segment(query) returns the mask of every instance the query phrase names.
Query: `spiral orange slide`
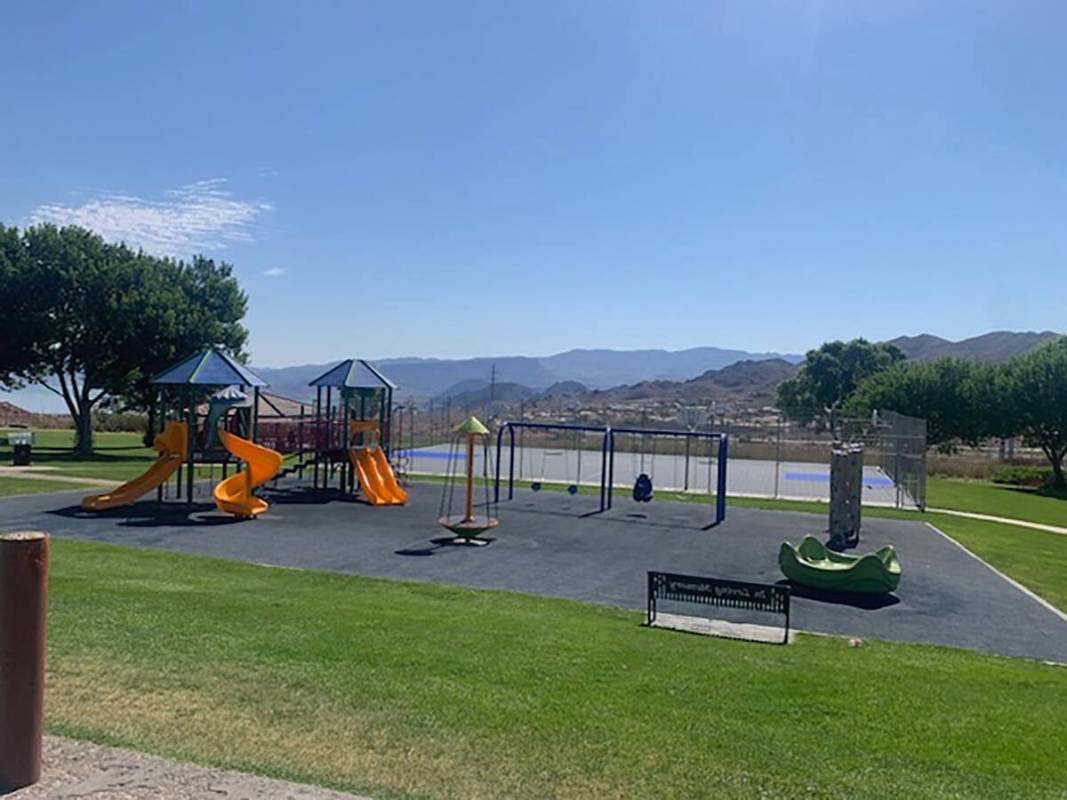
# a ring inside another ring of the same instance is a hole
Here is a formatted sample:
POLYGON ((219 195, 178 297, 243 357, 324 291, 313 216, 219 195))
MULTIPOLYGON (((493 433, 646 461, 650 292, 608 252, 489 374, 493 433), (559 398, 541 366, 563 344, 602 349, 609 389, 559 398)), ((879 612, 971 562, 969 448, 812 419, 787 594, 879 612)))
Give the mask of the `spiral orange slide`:
POLYGON ((229 453, 246 462, 246 468, 240 472, 221 481, 215 488, 213 494, 217 508, 241 518, 252 518, 268 510, 268 503, 252 494, 252 489, 268 481, 276 475, 282 465, 282 456, 274 450, 264 447, 225 431, 219 430, 219 436, 224 446, 229 453))
POLYGON ((136 478, 108 492, 85 497, 81 502, 82 507, 89 510, 104 510, 131 504, 145 494, 161 485, 176 471, 181 467, 186 457, 188 441, 186 423, 168 421, 163 432, 155 437, 152 447, 161 454, 150 468, 136 478))

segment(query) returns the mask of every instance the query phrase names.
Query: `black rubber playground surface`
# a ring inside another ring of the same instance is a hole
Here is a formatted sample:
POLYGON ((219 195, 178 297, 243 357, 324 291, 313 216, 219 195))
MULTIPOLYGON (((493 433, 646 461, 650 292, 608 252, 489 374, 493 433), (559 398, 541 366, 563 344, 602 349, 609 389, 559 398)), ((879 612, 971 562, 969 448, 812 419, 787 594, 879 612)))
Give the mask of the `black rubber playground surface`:
MULTIPOLYGON (((318 497, 298 488, 263 492, 272 508, 256 521, 236 521, 207 504, 158 504, 150 501, 103 513, 83 512, 77 504, 81 493, 46 494, 0 499, 0 516, 6 529, 43 529, 55 536, 209 555, 263 564, 311 568, 355 574, 527 592, 643 610, 648 569, 765 582, 778 582, 777 551, 784 538, 796 542, 806 533, 821 535, 822 517, 807 514, 731 508, 723 525, 701 531, 711 518, 710 506, 656 500, 645 505, 617 498, 614 509, 602 515, 580 516, 595 509, 595 499, 556 492, 524 493, 499 507, 501 523, 490 546, 475 548, 440 543, 444 531, 435 525, 441 489, 439 484, 415 484, 406 507, 371 507, 352 499, 318 497)), ((1067 622, 924 523, 867 518, 860 551, 891 543, 896 547, 905 571, 896 596, 874 603, 804 594, 794 597, 793 625, 801 630, 961 647, 997 654, 1067 662, 1067 622)), ((749 621, 775 624, 777 620, 755 616, 749 621)))

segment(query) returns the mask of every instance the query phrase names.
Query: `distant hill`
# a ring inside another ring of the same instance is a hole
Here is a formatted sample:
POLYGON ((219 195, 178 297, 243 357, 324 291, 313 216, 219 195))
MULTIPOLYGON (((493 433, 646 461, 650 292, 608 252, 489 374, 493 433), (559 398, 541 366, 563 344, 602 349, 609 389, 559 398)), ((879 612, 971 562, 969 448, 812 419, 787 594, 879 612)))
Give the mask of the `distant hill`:
POLYGON ((461 382, 435 398, 435 402, 440 403, 446 402, 450 399, 454 407, 462 409, 469 408, 479 408, 485 406, 490 400, 491 394, 493 400, 509 404, 519 403, 530 399, 537 395, 537 391, 521 384, 510 382, 499 382, 491 390, 488 382, 471 380, 461 382))
MULTIPOLYGON (((560 377, 544 367, 538 358, 515 356, 496 358, 487 357, 455 360, 402 358, 374 360, 374 364, 393 381, 399 385, 399 398, 415 397, 419 401, 442 395, 464 380, 488 384, 490 374, 495 365, 497 383, 514 383, 535 388, 544 388, 558 381, 560 377)), ((298 399, 311 399, 315 393, 306 385, 338 362, 279 368, 253 368, 270 384, 272 391, 298 399)))
POLYGON ((709 370, 697 377, 686 381, 645 381, 632 385, 591 392, 581 399, 600 404, 619 403, 650 399, 688 403, 700 403, 712 400, 743 400, 749 403, 771 402, 780 383, 794 374, 798 366, 783 359, 766 359, 741 361, 718 370, 709 370))
POLYGON ((798 364, 802 356, 793 354, 759 353, 713 347, 698 347, 677 351, 670 351, 658 349, 622 351, 603 349, 594 350, 576 349, 540 359, 542 364, 561 379, 575 380, 593 388, 606 388, 648 380, 680 381, 745 360, 759 361, 777 358, 798 364))
POLYGON ((69 427, 71 423, 69 415, 65 414, 37 413, 31 412, 10 402, 0 400, 0 427, 18 427, 51 428, 69 427))
MULTIPOLYGON (((540 393, 557 384, 575 381, 584 387, 604 388, 650 380, 686 380, 711 369, 720 369, 738 361, 776 357, 778 354, 758 354, 712 347, 702 347, 678 351, 654 350, 619 351, 615 350, 574 350, 541 358, 518 356, 484 357, 465 359, 431 359, 409 358, 382 359, 373 361, 386 375, 400 386, 399 397, 412 397, 422 401, 476 388, 474 382, 458 390, 456 386, 468 380, 488 386, 490 374, 495 366, 497 384, 514 383, 540 393)), ((270 384, 273 392, 298 399, 310 399, 313 395, 307 384, 337 362, 277 368, 254 368, 270 384)), ((784 355, 783 360, 800 362, 800 355, 784 355)))
POLYGON ((560 381, 545 389, 541 390, 510 382, 499 382, 493 387, 486 381, 469 380, 459 382, 434 399, 436 403, 447 402, 450 398, 454 408, 482 408, 491 401, 513 404, 562 396, 580 396, 589 390, 582 384, 574 381, 560 381))
POLYGON ((1033 332, 996 331, 971 338, 955 341, 928 334, 913 336, 902 336, 887 342, 897 346, 910 358, 918 360, 931 360, 946 357, 992 361, 1002 360, 1031 351, 1038 346, 1061 335, 1051 331, 1033 332))

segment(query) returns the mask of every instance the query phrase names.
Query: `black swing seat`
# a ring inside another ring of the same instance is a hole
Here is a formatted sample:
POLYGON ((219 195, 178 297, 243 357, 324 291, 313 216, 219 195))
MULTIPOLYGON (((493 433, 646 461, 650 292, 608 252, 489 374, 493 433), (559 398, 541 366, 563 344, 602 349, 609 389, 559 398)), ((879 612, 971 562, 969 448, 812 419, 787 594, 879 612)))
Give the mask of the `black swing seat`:
POLYGON ((641 473, 635 481, 632 495, 634 500, 638 502, 650 502, 653 496, 653 484, 650 476, 645 473, 641 473))

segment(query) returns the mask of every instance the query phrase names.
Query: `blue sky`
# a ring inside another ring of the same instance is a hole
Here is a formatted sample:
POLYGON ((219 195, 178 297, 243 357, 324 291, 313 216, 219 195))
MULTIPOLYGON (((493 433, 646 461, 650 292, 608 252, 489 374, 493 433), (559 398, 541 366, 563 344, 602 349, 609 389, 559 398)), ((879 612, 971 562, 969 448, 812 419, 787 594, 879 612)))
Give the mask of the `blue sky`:
POLYGON ((1067 6, 1062 3, 840 2, 496 2, 18 3, 5 8, 0 59, 6 122, 0 126, 0 220, 12 225, 41 220, 82 223, 161 253, 201 252, 233 262, 250 299, 253 363, 274 366, 350 356, 544 354, 575 347, 684 347, 706 345, 798 352, 831 338, 929 332, 956 339, 997 329, 1062 329, 1067 239, 1067 6))

